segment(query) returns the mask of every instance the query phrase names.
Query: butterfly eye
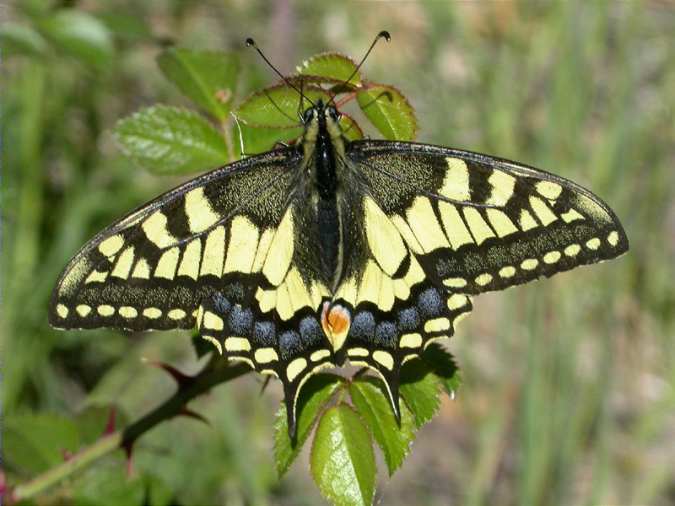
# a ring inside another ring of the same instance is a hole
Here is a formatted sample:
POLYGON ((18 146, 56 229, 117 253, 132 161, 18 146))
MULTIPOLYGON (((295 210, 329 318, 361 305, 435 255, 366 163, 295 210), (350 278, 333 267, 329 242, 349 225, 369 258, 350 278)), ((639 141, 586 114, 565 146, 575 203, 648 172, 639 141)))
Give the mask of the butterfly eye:
POLYGON ((303 124, 307 124, 313 119, 314 115, 314 111, 315 109, 313 107, 308 109, 304 112, 302 122, 303 120, 303 124))
POLYGON ((336 108, 331 106, 331 107, 328 108, 328 114, 330 115, 331 119, 337 122, 339 119, 341 115, 337 110, 336 108))

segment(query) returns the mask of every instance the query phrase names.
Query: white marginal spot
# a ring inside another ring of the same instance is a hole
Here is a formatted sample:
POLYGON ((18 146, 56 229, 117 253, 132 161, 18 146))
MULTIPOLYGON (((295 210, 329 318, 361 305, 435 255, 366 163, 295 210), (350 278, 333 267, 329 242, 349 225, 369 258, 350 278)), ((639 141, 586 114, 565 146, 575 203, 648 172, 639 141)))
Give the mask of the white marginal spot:
POLYGON ((182 319, 186 316, 186 312, 180 308, 176 308, 171 310, 167 313, 168 317, 173 320, 178 320, 182 319))
POLYGON ((262 348, 256 350, 254 354, 255 361, 259 363, 264 364, 279 360, 278 354, 274 349, 270 347, 262 348))
POLYGON ((539 226, 530 213, 526 209, 522 209, 520 215, 519 224, 522 230, 525 231, 535 228, 539 226))
POLYGON ((189 277, 196 281, 199 274, 199 269, 201 257, 201 240, 198 237, 187 244, 182 256, 180 264, 176 275, 189 277))
POLYGON ((467 281, 463 278, 459 278, 455 277, 456 278, 448 278, 444 280, 443 279, 443 284, 446 286, 453 288, 462 288, 466 286, 467 285, 467 281))
POLYGON ((580 245, 575 243, 568 246, 564 249, 564 252, 566 256, 574 257, 579 253, 581 249, 580 245))
POLYGON ((208 199, 204 194, 204 187, 198 187, 186 193, 184 202, 185 212, 187 217, 190 230, 193 234, 205 231, 216 223, 221 217, 213 211, 208 199))
POLYGON ((545 202, 539 198, 534 196, 530 196, 529 201, 532 208, 539 219, 544 226, 547 226, 551 223, 557 220, 557 216, 555 214, 545 202))
POLYGON ((201 337, 206 340, 210 342, 215 346, 221 356, 223 352, 221 343, 214 337, 202 334, 201 337))
POLYGON ((447 301, 447 305, 450 310, 454 310, 458 309, 467 305, 470 299, 465 295, 461 294, 454 294, 449 297, 447 301))
POLYGON ((513 194, 516 181, 516 178, 505 172, 498 170, 493 170, 492 174, 489 176, 488 181, 492 187, 491 195, 485 204, 500 206, 505 206, 513 194))
POLYGON ((310 355, 310 360, 313 362, 317 362, 322 360, 330 356, 330 351, 326 349, 321 349, 323 350, 318 350, 314 352, 310 355))
POLYGON ((167 223, 167 218, 161 211, 157 211, 143 222, 141 227, 148 239, 161 249, 166 248, 176 243, 177 239, 173 235, 169 233, 166 227, 167 223))
POLYGON ((64 319, 68 316, 69 310, 64 304, 57 304, 56 308, 56 312, 59 317, 63 319, 64 319))
POLYGON ((608 234, 607 240, 609 244, 613 247, 617 245, 619 240, 619 236, 617 231, 613 231, 608 234))
POLYGON ((349 357, 366 357, 369 355, 369 351, 365 348, 357 347, 353 348, 348 349, 347 353, 349 357))
POLYGON ((408 333, 402 335, 399 342, 399 348, 419 348, 422 344, 422 338, 421 334, 417 333, 408 333))
POLYGON ((108 271, 100 272, 102 271, 93 270, 85 280, 85 284, 93 283, 98 282, 104 282, 108 275, 108 271))
POLYGON ((169 280, 173 280, 175 275, 177 265, 179 257, 180 251, 178 247, 173 247, 163 253, 159 260, 155 269, 154 276, 164 278, 169 280))
POLYGON ((134 260, 134 246, 129 246, 118 256, 117 262, 110 275, 116 277, 123 279, 127 279, 131 270, 134 260))
POLYGON ((570 208, 570 210, 566 212, 561 214, 562 219, 567 223, 569 223, 576 220, 583 220, 584 216, 579 213, 576 209, 572 208, 570 208))
POLYGON ((293 381, 307 366, 307 359, 300 357, 292 361, 288 366, 286 371, 286 375, 289 382, 293 382, 293 381))
POLYGON ((599 238, 595 237, 587 241, 586 244, 587 247, 592 250, 596 250, 600 247, 601 242, 599 238))
POLYGON ((470 195, 468 167, 465 161, 458 158, 447 157, 446 160, 448 166, 442 186, 439 191, 441 195, 447 198, 458 201, 468 201, 471 199, 470 195))
POLYGON ((447 237, 453 249, 457 250, 461 246, 465 244, 473 244, 474 242, 470 233, 460 215, 455 205, 444 201, 439 201, 438 204, 442 223, 447 237))
POLYGON ((209 233, 205 243, 200 272, 200 276, 211 275, 220 277, 223 270, 225 238, 225 230, 223 226, 218 226, 209 233))
POLYGON ((98 247, 99 252, 106 256, 114 255, 116 253, 121 249, 124 244, 124 239, 122 235, 118 234, 110 237, 101 242, 98 247))
POLYGON ((553 264, 557 262, 558 262, 561 257, 561 253, 558 251, 548 251, 543 257, 543 259, 544 263, 549 264, 553 264))
POLYGON ((480 286, 484 286, 488 284, 492 281, 493 277, 491 274, 487 273, 482 273, 475 278, 475 282, 480 286))
POLYGON ((549 181, 540 181, 535 184, 536 191, 547 199, 552 200, 557 199, 562 191, 562 186, 557 183, 549 181))
POLYGON ((162 312, 159 308, 153 307, 148 307, 150 308, 145 308, 142 313, 144 317, 151 319, 155 319, 159 318, 162 314, 162 312))
POLYGON ((123 317, 129 319, 135 318, 138 316, 138 312, 134 307, 128 306, 123 306, 119 308, 118 313, 123 317))
POLYGON ((505 278, 509 278, 514 276, 516 272, 516 268, 513 266, 505 266, 500 269, 499 272, 500 277, 505 278))
POLYGON ((99 315, 106 317, 112 316, 115 312, 115 308, 113 306, 104 304, 105 305, 100 305, 97 307, 97 311, 99 315))
POLYGON ((238 215, 232 219, 226 258, 225 258, 224 273, 235 272, 250 273, 254 259, 253 252, 257 249, 259 237, 259 232, 258 227, 249 220, 246 216, 238 215))
POLYGON ((428 333, 444 331, 448 330, 450 327, 450 320, 445 317, 441 317, 426 321, 424 325, 424 331, 428 333))
POLYGON ((230 352, 249 351, 251 350, 251 346, 249 340, 243 337, 228 337, 225 341, 225 350, 230 352))
POLYGON ((529 258, 531 259, 524 259, 520 265, 521 269, 526 270, 533 270, 537 267, 538 263, 539 263, 537 259, 529 258))
POLYGON ((389 370, 393 370, 394 364, 394 360, 391 354, 385 351, 379 350, 373 351, 373 360, 375 361, 384 367, 389 370))
POLYGON ((214 330, 223 330, 224 326, 224 322, 219 316, 214 313, 210 311, 205 311, 203 319, 203 327, 214 330))
POLYGON ((367 196, 364 199, 364 204, 366 235, 370 249, 375 259, 382 269, 387 275, 391 276, 397 271, 407 254, 407 249, 400 234, 395 226, 387 216, 371 197, 367 196))
POLYGON ((478 210, 472 207, 467 207, 462 210, 471 232, 475 240, 477 245, 479 245, 486 240, 495 236, 493 231, 483 218, 478 210))
POLYGON ((86 317, 91 311, 91 307, 85 304, 81 304, 76 307, 76 312, 82 317, 86 317))

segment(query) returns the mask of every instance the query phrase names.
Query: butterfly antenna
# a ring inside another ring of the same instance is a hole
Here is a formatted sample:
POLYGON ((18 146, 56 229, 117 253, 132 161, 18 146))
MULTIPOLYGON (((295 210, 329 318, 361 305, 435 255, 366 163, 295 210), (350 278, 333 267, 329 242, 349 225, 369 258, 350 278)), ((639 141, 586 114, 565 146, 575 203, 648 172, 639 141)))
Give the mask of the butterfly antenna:
POLYGON ((287 85, 296 91, 300 95, 301 99, 306 100, 312 104, 314 107, 316 104, 303 94, 302 90, 295 86, 270 62, 257 45, 253 39, 249 37, 246 40, 246 47, 253 47, 261 57, 267 64, 283 81, 287 85))
MULTIPOLYGON (((348 85, 353 77, 356 75, 375 46, 378 41, 383 38, 389 43, 391 39, 390 33, 385 30, 379 32, 373 41, 363 57, 347 80, 342 83, 348 85)), ((335 104, 334 100, 336 95, 333 95, 329 103, 335 104)))

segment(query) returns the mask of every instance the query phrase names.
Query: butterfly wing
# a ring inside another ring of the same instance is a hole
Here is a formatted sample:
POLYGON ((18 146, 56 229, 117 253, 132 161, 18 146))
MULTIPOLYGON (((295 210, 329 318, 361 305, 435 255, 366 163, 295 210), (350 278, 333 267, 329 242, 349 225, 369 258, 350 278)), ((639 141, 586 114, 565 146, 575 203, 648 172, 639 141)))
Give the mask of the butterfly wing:
POLYGON ((353 221, 345 277, 336 294, 336 301, 347 306, 352 316, 346 343, 346 352, 351 361, 371 367, 385 379, 394 411, 398 413, 398 378, 401 365, 407 359, 418 356, 431 340, 452 335, 457 319, 471 311, 470 295, 501 289, 586 264, 616 257, 628 249, 628 241, 621 225, 611 209, 592 193, 569 181, 542 171, 504 160, 468 152, 414 143, 382 141, 355 141, 348 146, 345 163, 351 170, 352 188, 348 207, 359 209, 360 220, 353 221))
POLYGON ((66 267, 53 293, 50 309, 50 323, 57 328, 83 328, 110 327, 139 330, 197 327, 204 338, 208 340, 226 357, 245 361, 258 371, 278 376, 284 385, 291 429, 295 422, 295 400, 301 384, 312 371, 331 364, 332 357, 317 315, 327 290, 316 276, 318 259, 310 253, 314 229, 302 230, 304 208, 297 192, 302 155, 288 147, 243 160, 195 179, 163 195, 112 225, 88 242, 66 267))

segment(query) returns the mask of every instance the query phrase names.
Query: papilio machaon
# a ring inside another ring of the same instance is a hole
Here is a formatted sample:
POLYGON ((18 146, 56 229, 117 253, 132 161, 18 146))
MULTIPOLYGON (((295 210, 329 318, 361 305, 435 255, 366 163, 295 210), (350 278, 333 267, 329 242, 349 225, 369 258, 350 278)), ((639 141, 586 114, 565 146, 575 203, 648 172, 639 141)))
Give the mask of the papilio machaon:
POLYGON ((258 372, 277 376, 283 384, 290 434, 295 433, 296 401, 302 384, 319 369, 343 365, 345 360, 371 368, 383 378, 394 413, 399 415, 398 394, 399 371, 405 360, 418 356, 432 340, 451 336, 458 321, 472 310, 471 295, 507 287, 618 256, 628 249, 628 238, 613 211, 595 195, 569 180, 514 162, 472 152, 418 143, 375 140, 348 141, 340 131, 336 106, 319 101, 304 111, 304 133, 296 144, 238 161, 198 177, 140 207, 92 238, 68 264, 53 291, 49 320, 57 328, 115 327, 134 330, 195 328, 226 358, 245 361, 258 372))

